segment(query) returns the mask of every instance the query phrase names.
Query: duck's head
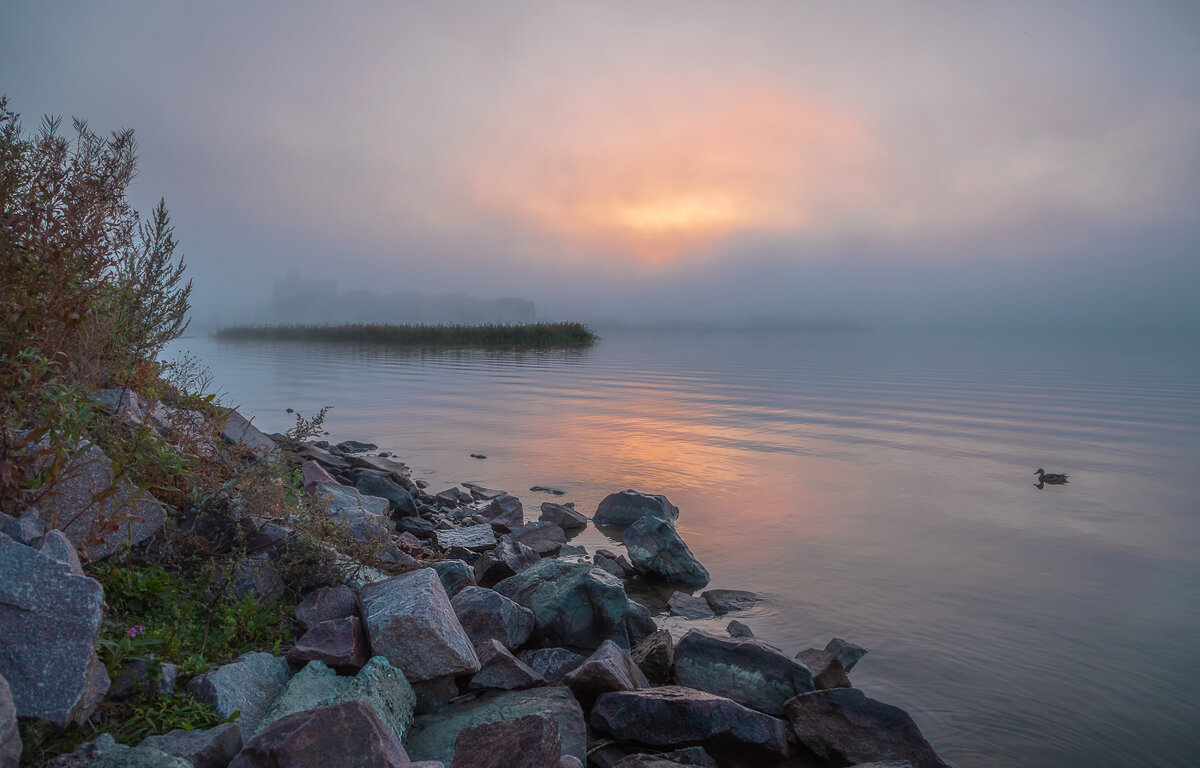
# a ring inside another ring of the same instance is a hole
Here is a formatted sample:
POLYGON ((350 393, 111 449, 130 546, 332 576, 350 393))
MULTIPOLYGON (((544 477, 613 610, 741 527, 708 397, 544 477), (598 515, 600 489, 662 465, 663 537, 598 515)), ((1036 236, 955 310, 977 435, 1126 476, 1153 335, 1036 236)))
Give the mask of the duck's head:
POLYGON ((1033 473, 1036 474, 1044 474, 1044 469, 1040 468, 1033 473))

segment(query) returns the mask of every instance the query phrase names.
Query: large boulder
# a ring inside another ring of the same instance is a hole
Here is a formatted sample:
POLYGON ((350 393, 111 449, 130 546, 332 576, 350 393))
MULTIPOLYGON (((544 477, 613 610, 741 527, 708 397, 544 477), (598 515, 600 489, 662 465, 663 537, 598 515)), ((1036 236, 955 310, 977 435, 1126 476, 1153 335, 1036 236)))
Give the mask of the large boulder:
POLYGON ((229 768, 327 768, 332 765, 341 768, 397 768, 409 762, 399 739, 367 703, 356 699, 332 705, 305 710, 280 719, 253 738, 231 762, 229 768))
POLYGON ((524 524, 523 506, 517 497, 507 494, 502 494, 493 499, 481 514, 498 533, 508 533, 518 528, 524 524))
POLYGON ((19 761, 22 750, 22 743, 17 723, 17 715, 10 688, 4 677, 0 675, 0 768, 15 768, 19 761))
POLYGON ((396 482, 373 471, 360 469, 355 471, 354 476, 356 489, 364 495, 383 498, 387 500, 389 510, 393 516, 417 516, 417 507, 410 493, 396 482))
POLYGON ((741 704, 772 715, 783 715, 785 701, 799 694, 812 691, 814 686, 810 672, 803 664, 756 640, 715 636, 692 629, 674 647, 675 679, 678 684, 729 698, 741 704))
POLYGON ((0 674, 6 681, 13 701, 22 718, 46 719, 60 726, 88 719, 102 699, 110 681, 95 652, 105 609, 101 585, 95 580, 72 572, 71 566, 0 534, 0 674))
POLYGON ((497 545, 497 538, 492 527, 486 523, 467 526, 460 528, 434 531, 438 545, 444 550, 448 550, 453 547, 461 547, 468 550, 480 552, 492 549, 497 545))
POLYGON ((602 570, 586 564, 545 559, 522 572, 497 584, 495 588, 497 592, 532 610, 535 624, 532 640, 540 646, 564 646, 593 650, 605 640, 611 639, 624 649, 630 647, 626 619, 630 604, 621 581, 602 570))
POLYGON ((566 675, 578 667, 586 660, 584 656, 564 648, 553 648, 546 648, 525 650, 518 653, 518 658, 545 678, 549 685, 557 685, 561 684, 566 675))
POLYGON ((604 693, 597 699, 589 721, 596 730, 621 741, 630 741, 667 749, 700 744, 722 764, 735 768, 754 768, 778 763, 787 756, 787 729, 783 721, 747 708, 729 699, 685 687, 665 686, 634 691, 604 693))
POLYGON ((192 730, 177 729, 162 735, 153 735, 144 739, 138 746, 153 748, 172 756, 184 759, 195 768, 225 768, 243 747, 243 737, 240 727, 235 723, 223 723, 212 728, 192 730))
POLYGON ((110 734, 105 733, 78 747, 71 753, 57 757, 45 764, 45 768, 193 768, 192 764, 183 758, 173 756, 153 747, 140 745, 133 747, 118 744, 110 734))
POLYGON ((95 561, 108 556, 126 544, 136 544, 150 537, 162 527, 167 518, 166 510, 148 493, 137 489, 125 479, 115 480, 111 461, 99 447, 86 443, 82 450, 73 458, 52 487, 38 502, 38 509, 46 527, 61 529, 86 560, 95 561))
POLYGON ((593 518, 596 525, 619 526, 630 526, 646 515, 650 515, 669 522, 676 520, 680 511, 663 495, 644 494, 631 489, 611 494, 601 501, 593 518))
POLYGON ((525 524, 504 536, 517 543, 523 544, 536 552, 541 556, 551 556, 557 553, 566 542, 566 536, 564 530, 559 526, 553 523, 544 521, 538 521, 525 524))
POLYGON ((463 589, 469 586, 476 586, 474 575, 470 566, 464 561, 456 559, 448 559, 433 563, 431 567, 436 571, 445 591, 451 599, 463 589))
POLYGON ((479 662, 470 639, 456 616, 436 571, 430 568, 423 568, 366 585, 358 592, 373 652, 384 657, 403 672, 410 682, 429 680, 449 675, 474 673, 479 670, 479 662))
POLYGON ((261 652, 252 652, 241 655, 235 662, 218 667, 192 679, 187 688, 195 699, 212 707, 221 718, 228 718, 236 712, 241 712, 236 721, 246 735, 254 732, 291 677, 291 669, 286 659, 261 652))
POLYGON ((285 655, 291 664, 302 665, 310 661, 320 661, 340 671, 355 672, 367 662, 369 653, 365 634, 358 616, 350 616, 339 619, 333 619, 319 623, 307 631, 285 655))
POLYGON ((904 710, 866 697, 861 690, 851 688, 841 688, 802 694, 788 701, 785 710, 795 737, 818 757, 835 764, 851 764, 890 760, 907 760, 916 768, 943 768, 947 767, 926 740, 913 720, 904 710))
POLYGON ((606 640, 599 648, 578 667, 565 676, 563 680, 577 695, 590 695, 611 691, 634 690, 649 687, 649 682, 628 653, 610 640, 606 640))
POLYGON ((694 556, 675 529, 673 522, 653 515, 646 515, 625 529, 622 538, 634 568, 644 576, 669 582, 700 586, 707 584, 710 578, 707 571, 694 556))
POLYGON ((256 427, 247 419, 235 410, 230 409, 223 414, 220 432, 226 443, 243 449, 249 454, 257 458, 271 457, 277 454, 277 448, 274 442, 264 433, 256 427))
POLYGON ((557 723, 563 754, 574 756, 582 761, 586 759, 586 729, 582 708, 566 687, 550 687, 518 691, 488 693, 470 701, 445 706, 434 713, 418 716, 404 744, 412 760, 439 760, 449 767, 455 760, 455 743, 461 731, 487 723, 503 722, 545 711, 550 713, 557 723))
POLYGON ((246 731, 250 736, 277 721, 294 713, 353 700, 363 701, 370 705, 380 719, 402 740, 413 720, 415 697, 413 688, 401 672, 382 657, 376 655, 353 677, 341 676, 321 662, 311 662, 293 677, 254 731, 246 731))
POLYGON ((532 566, 541 560, 541 556, 534 550, 519 542, 512 541, 506 537, 501 537, 495 548, 484 553, 475 564, 474 572, 477 583, 485 587, 490 587, 532 566))
POLYGON ((548 712, 541 712, 509 720, 487 723, 464 729, 459 733, 454 745, 454 768, 559 768, 563 756, 557 723, 548 712))
POLYGON ((545 679, 534 670, 513 656, 509 650, 496 640, 490 638, 476 647, 481 666, 480 671, 473 676, 468 687, 473 690, 497 689, 502 690, 516 690, 545 685, 545 679))
POLYGON ((352 590, 344 584, 316 589, 304 597, 295 610, 296 618, 307 630, 323 622, 357 615, 357 600, 352 590))
POLYGON ((475 586, 464 588, 451 600, 451 604, 461 624, 475 646, 494 638, 510 650, 518 648, 526 642, 533 630, 534 620, 532 611, 516 603, 493 590, 475 586))
POLYGON ((565 530, 577 530, 585 528, 588 521, 586 516, 575 510, 573 506, 562 505, 551 502, 543 502, 540 506, 540 513, 539 520, 553 523, 565 530))
POLYGON ((665 630, 657 630, 640 641, 631 651, 631 657, 648 680, 655 685, 669 685, 674 679, 674 645, 670 633, 665 630))

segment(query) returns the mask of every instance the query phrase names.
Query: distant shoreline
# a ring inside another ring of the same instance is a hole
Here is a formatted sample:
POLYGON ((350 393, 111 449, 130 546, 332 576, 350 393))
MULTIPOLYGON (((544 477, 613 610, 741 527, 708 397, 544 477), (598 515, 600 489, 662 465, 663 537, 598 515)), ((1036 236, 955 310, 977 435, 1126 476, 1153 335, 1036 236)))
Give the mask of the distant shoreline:
POLYGON ((213 333, 218 340, 338 342, 342 343, 360 343, 415 347, 494 348, 551 348, 591 346, 599 337, 584 324, 575 322, 543 322, 539 323, 462 325, 458 324, 409 324, 271 325, 240 325, 221 328, 213 333))

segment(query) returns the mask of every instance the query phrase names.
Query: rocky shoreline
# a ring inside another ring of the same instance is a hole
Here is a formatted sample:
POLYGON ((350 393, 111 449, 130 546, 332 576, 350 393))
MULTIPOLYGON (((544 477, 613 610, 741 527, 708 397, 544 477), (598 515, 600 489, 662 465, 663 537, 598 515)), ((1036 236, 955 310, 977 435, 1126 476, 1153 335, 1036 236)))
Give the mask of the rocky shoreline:
MULTIPOLYGON (((908 715, 853 688, 848 675, 867 651, 841 639, 793 654, 759 641, 737 617, 758 599, 738 590, 704 590, 710 577, 675 529, 681 512, 664 496, 625 490, 607 496, 590 517, 568 504, 544 502, 532 521, 519 498, 500 490, 466 485, 433 492, 401 462, 369 443, 319 441, 290 446, 282 435, 268 436, 232 410, 214 426, 210 451, 237 460, 290 467, 308 497, 347 540, 372 549, 379 567, 366 566, 329 547, 329 560, 346 566, 305 591, 294 613, 297 635, 291 648, 263 648, 187 679, 171 664, 161 664, 160 691, 186 691, 226 721, 216 727, 154 735, 131 747, 102 735, 47 763, 58 768, 125 766, 231 768, 404 765, 453 768, 637 768, 885 765, 930 768, 945 766, 908 715), (652 609, 629 595, 645 583, 676 590, 667 606, 682 621, 729 616, 724 635, 691 629, 676 637, 658 626, 652 609), (591 524, 622 540, 627 554, 572 546, 568 539, 591 524)), ((84 723, 115 689, 96 653, 106 608, 102 586, 81 567, 127 549, 177 523, 154 498, 125 487, 115 496, 119 522, 98 530, 93 496, 114 481, 102 451, 92 445, 55 493, 19 517, 0 515, 0 768, 18 766, 21 749, 17 720, 84 723)), ((237 590, 269 603, 286 589, 277 562, 295 533, 288 521, 241 509, 230 524, 250 528, 252 544, 237 576, 237 590)), ((116 417, 148 425, 165 436, 206 429, 198 415, 148 404, 129 391, 108 391, 99 397, 116 417)))

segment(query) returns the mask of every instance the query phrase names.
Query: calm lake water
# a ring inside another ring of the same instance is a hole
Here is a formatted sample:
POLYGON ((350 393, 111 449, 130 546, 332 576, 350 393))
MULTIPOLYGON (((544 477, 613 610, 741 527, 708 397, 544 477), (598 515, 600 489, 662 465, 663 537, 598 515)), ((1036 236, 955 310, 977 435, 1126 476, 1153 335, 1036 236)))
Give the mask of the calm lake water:
MULTIPOLYGON (((404 352, 378 348, 223 342, 197 337, 179 342, 210 366, 221 389, 267 432, 292 426, 287 406, 306 414, 332 404, 326 424, 334 439, 365 439, 397 454, 436 490, 469 480, 520 495, 532 520, 542 500, 574 501, 588 515, 606 494, 627 488, 666 494, 681 510, 679 532, 712 574, 712 587, 751 589, 767 597, 759 608, 740 617, 760 638, 790 653, 842 637, 871 649, 851 677, 869 696, 906 708, 944 757, 962 766, 1192 766, 1200 750, 1200 344, 1070 341, 1050 347, 1026 340, 894 336, 874 333, 800 336, 611 333, 591 350, 567 352, 404 352), (1035 488, 1036 468, 1071 474, 1067 486, 1035 488), (536 484, 567 491, 560 499, 526 490, 536 484)), ((573 541, 592 549, 615 544, 591 527, 573 541)))

